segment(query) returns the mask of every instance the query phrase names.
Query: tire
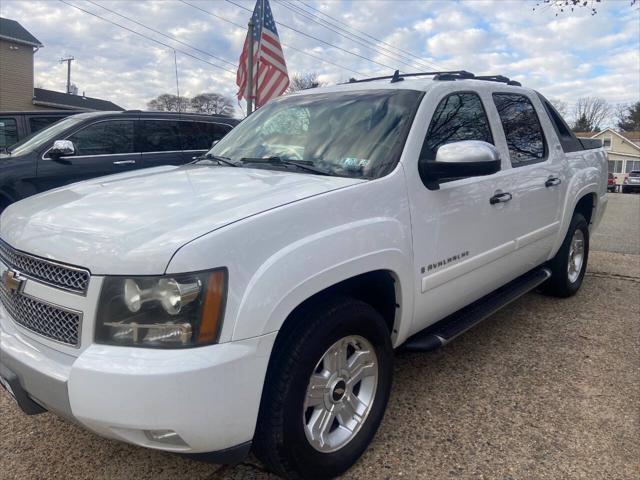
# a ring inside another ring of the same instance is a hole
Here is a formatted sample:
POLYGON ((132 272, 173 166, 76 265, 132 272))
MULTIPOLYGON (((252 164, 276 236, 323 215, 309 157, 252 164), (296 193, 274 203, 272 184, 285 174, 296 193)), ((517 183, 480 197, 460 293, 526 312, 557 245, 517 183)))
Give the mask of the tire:
POLYGON ((380 314, 366 303, 346 297, 331 297, 304 307, 291 319, 293 327, 282 332, 272 354, 267 374, 253 446, 255 454, 271 471, 287 479, 316 479, 333 478, 343 473, 355 463, 372 440, 382 420, 388 400, 392 381, 393 352, 389 330, 380 314), (357 408, 363 419, 359 426, 347 406, 355 396, 363 401, 357 408), (311 428, 319 418, 327 418, 325 436, 316 435, 314 440, 311 428), (342 371, 331 362, 337 357, 330 354, 336 349, 343 353, 346 361, 342 371), (362 378, 352 377, 346 369, 356 363, 362 371, 362 378), (314 394, 313 399, 308 396, 312 376, 323 394, 314 394), (326 405, 330 405, 338 413, 333 421, 326 405))
POLYGON ((579 289, 583 281, 587 265, 589 250, 589 234, 588 225, 583 215, 579 213, 575 213, 570 224, 567 234, 559 250, 554 258, 548 264, 552 272, 552 276, 542 287, 543 292, 556 297, 569 297, 574 295, 579 289), (580 258, 580 242, 582 245, 582 250, 580 258))

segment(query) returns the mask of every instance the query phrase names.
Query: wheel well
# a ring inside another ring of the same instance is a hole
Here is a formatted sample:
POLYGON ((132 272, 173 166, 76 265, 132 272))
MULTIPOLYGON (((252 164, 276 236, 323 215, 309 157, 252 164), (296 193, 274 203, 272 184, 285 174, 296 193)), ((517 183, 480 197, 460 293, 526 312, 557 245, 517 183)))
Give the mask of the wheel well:
POLYGON ((587 224, 591 224, 592 215, 595 207, 596 202, 595 198, 595 194, 591 193, 584 196, 580 199, 576 205, 574 212, 575 213, 579 212, 586 218, 587 224))
POLYGON ((4 194, 0 193, 0 213, 8 206, 12 203, 10 199, 6 196, 4 194))
POLYGON ((396 290, 396 281, 394 276, 390 271, 380 270, 366 273, 347 279, 329 287, 315 294, 296 307, 286 319, 280 331, 286 331, 290 325, 292 320, 300 311, 318 304, 328 297, 338 295, 343 295, 355 298, 369 304, 380 313, 388 327, 390 333, 393 332, 397 307, 396 290))

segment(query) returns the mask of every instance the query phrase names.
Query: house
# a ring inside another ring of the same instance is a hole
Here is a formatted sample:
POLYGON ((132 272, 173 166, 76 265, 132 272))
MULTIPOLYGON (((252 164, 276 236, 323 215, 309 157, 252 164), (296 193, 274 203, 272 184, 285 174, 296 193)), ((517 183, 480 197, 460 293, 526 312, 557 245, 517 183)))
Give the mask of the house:
POLYGON ((34 55, 43 45, 40 41, 15 20, 0 18, 0 111, 59 110, 95 111, 100 110, 124 110, 119 106, 109 101, 95 98, 58 92, 34 87, 34 55))
POLYGON ((640 131, 624 132, 618 132, 609 128, 596 133, 592 132, 576 132, 576 136, 583 138, 590 138, 602 140, 604 149, 608 152, 608 171, 615 174, 618 179, 617 183, 621 183, 626 174, 633 170, 640 170, 640 131))

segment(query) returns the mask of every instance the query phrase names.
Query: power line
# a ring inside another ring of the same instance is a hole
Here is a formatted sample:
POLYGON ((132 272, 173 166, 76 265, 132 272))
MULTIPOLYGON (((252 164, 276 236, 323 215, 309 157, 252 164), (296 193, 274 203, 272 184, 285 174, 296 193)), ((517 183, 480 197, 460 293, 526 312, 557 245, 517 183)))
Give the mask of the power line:
MULTIPOLYGON (((377 61, 371 59, 359 54, 350 51, 308 34, 288 25, 281 22, 275 22, 279 25, 283 27, 293 31, 299 34, 317 41, 334 48, 342 51, 351 55, 358 57, 367 61, 373 63, 391 70, 395 70, 396 68, 377 61)), ((231 0, 224 0, 229 3, 245 10, 252 13, 253 11, 231 0)))
MULTIPOLYGON (((281 42, 282 46, 295 51, 299 52, 312 58, 314 58, 324 63, 326 63, 361 76, 366 76, 363 73, 356 71, 351 68, 343 66, 325 59, 321 57, 317 56, 306 51, 281 42)), ((204 9, 196 5, 190 3, 184 0, 178 0, 181 2, 191 7, 209 15, 216 18, 233 25, 244 30, 247 28, 246 25, 241 25, 214 13, 204 9)))
POLYGON ((170 49, 181 53, 184 55, 208 64, 214 67, 230 73, 235 74, 236 72, 196 56, 188 52, 179 49, 129 28, 111 20, 105 18, 93 12, 84 9, 65 0, 58 0, 62 3, 109 23, 146 39, 152 41, 170 49))
POLYGON ((392 49, 396 50, 416 59, 432 68, 444 69, 444 67, 432 62, 430 62, 411 52, 392 45, 382 40, 363 31, 351 26, 345 22, 330 15, 325 13, 309 4, 301 0, 297 1, 308 8, 317 12, 323 16, 328 18, 357 32, 392 49))
POLYGON ((124 19, 162 36, 204 54, 223 62, 236 68, 236 64, 225 59, 215 55, 211 53, 200 49, 176 38, 159 31, 133 19, 108 8, 92 0, 85 0, 88 2, 124 19))
MULTIPOLYGON (((386 48, 377 46, 370 41, 343 28, 327 21, 289 1, 281 0, 276 0, 280 5, 310 21, 315 23, 330 31, 334 32, 340 36, 361 46, 373 51, 379 55, 386 57, 394 61, 402 63, 412 69, 420 69, 425 68, 424 64, 420 64, 414 59, 410 58, 408 59, 386 48)), ((430 69, 434 67, 430 65, 426 68, 430 69)))

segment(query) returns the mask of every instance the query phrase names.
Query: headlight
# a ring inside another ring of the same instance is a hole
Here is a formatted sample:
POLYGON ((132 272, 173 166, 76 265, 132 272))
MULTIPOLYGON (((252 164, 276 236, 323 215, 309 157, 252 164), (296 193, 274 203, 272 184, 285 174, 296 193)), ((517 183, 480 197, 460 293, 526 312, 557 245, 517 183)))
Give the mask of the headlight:
POLYGON ((218 269, 213 271, 194 274, 184 274, 155 277, 106 277, 103 284, 97 315, 96 342, 103 344, 157 348, 183 348, 211 344, 217 342, 222 323, 227 289, 227 269, 218 269))

